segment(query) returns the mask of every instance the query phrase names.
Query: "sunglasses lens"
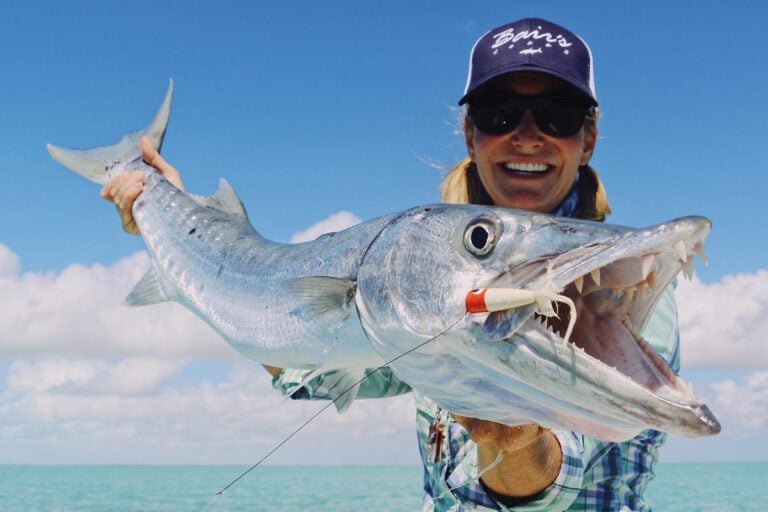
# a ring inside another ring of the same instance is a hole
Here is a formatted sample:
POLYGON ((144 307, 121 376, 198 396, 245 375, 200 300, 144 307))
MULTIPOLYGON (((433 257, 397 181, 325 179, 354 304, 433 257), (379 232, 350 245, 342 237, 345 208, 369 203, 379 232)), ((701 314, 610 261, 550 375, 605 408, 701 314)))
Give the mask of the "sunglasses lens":
POLYGON ((582 103, 568 98, 541 98, 539 105, 532 107, 532 113, 537 125, 542 132, 555 137, 565 137, 574 135, 580 130, 584 123, 585 118, 588 112, 588 107, 582 103))
POLYGON ((518 125, 524 113, 524 109, 519 108, 519 106, 508 102, 504 102, 493 105, 483 104, 476 106, 470 106, 470 115, 476 127, 484 133, 492 135, 501 135, 512 132, 518 125))
POLYGON ((582 128, 589 107, 579 100, 574 98, 561 97, 532 97, 516 96, 506 98, 500 101, 487 98, 483 101, 473 102, 469 108, 469 113, 476 127, 481 131, 490 135, 502 135, 514 131, 527 110, 531 111, 538 128, 545 134, 556 137, 567 137, 575 134, 582 128))

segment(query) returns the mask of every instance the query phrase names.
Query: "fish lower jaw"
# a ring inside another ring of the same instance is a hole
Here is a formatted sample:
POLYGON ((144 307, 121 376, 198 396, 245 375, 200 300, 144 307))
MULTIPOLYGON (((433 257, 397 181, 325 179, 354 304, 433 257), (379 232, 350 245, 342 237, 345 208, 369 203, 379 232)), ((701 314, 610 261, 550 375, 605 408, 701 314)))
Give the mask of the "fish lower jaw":
POLYGON ((604 441, 623 441, 633 436, 626 435, 632 426, 640 426, 640 430, 650 428, 686 437, 697 437, 717 434, 720 430, 720 424, 708 408, 696 396, 691 385, 675 374, 659 354, 641 337, 637 337, 634 352, 635 368, 643 368, 642 379, 634 375, 619 363, 603 357, 597 357, 587 349, 578 345, 578 334, 574 333, 574 341, 568 343, 550 329, 544 327, 539 320, 529 319, 517 335, 507 339, 511 343, 519 343, 524 339, 530 350, 558 366, 569 375, 572 383, 582 390, 573 401, 591 412, 594 416, 583 417, 579 415, 569 416, 569 428, 584 432, 604 441), (589 423, 589 430, 576 427, 580 420, 589 423), (589 397, 586 402, 582 401, 585 396, 589 397))
POLYGON ((692 386, 677 375, 668 364, 635 329, 626 317, 618 322, 623 326, 624 334, 619 338, 596 340, 591 328, 580 328, 577 319, 577 326, 570 340, 563 338, 562 323, 554 324, 551 318, 535 314, 526 324, 528 328, 538 331, 541 336, 562 345, 572 346, 583 358, 587 358, 596 367, 602 367, 603 371, 612 373, 618 378, 627 378, 648 392, 665 400, 684 405, 698 405, 699 401, 694 392, 692 386))
POLYGON ((669 365, 641 334, 636 331, 629 321, 625 319, 623 323, 624 326, 634 339, 637 345, 654 365, 654 367, 667 382, 661 387, 651 391, 660 396, 682 403, 694 405, 699 402, 694 392, 692 384, 687 382, 676 374, 669 365))

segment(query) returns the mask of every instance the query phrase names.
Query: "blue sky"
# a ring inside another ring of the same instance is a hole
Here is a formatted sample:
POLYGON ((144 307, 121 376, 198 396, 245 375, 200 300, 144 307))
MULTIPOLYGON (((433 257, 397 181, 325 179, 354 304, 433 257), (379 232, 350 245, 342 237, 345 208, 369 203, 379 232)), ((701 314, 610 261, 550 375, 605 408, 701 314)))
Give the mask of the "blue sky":
MULTIPOLYGON (((181 170, 188 191, 210 194, 223 176, 237 189, 257 230, 281 242, 340 212, 359 220, 437 200, 442 171, 466 155, 454 110, 465 83, 468 51, 476 38, 492 27, 526 16, 544 17, 568 27, 588 41, 595 57, 597 94, 601 104, 600 139, 593 162, 603 178, 615 212, 610 221, 638 227, 693 213, 711 217, 715 227, 707 245, 710 265, 697 267, 697 279, 680 290, 691 303, 681 310, 681 324, 689 331, 687 371, 701 394, 720 406, 731 429, 715 439, 688 441, 672 439, 664 454, 670 460, 768 460, 768 449, 753 444, 768 432, 768 365, 757 336, 768 310, 768 241, 761 213, 768 187, 764 158, 768 104, 765 98, 766 7, 757 2, 702 3, 698 2, 534 2, 487 1, 468 13, 468 2, 41 2, 4 5, 0 19, 0 109, 0 293, 6 315, 0 333, 0 410, 12 419, 0 423, 0 463, 163 462, 252 462, 313 410, 308 404, 285 404, 270 391, 267 379, 177 306, 126 312, 118 303, 147 264, 141 239, 123 234, 112 206, 98 198, 98 188, 63 169, 48 157, 45 143, 82 148, 113 143, 125 132, 145 126, 161 101, 169 78, 176 82, 174 105, 163 154, 181 170), (178 408, 174 416, 150 414, 159 407, 178 408), (252 422, 264 427, 264 434, 245 434, 252 422), (184 439, 169 443, 170 431, 185 431, 184 439), (194 409, 207 399, 223 406, 194 409), (239 390, 264 399, 256 405, 239 390), (144 387, 136 385, 136 374, 147 376, 144 387)), ((345 416, 321 419, 315 432, 286 447, 280 463, 416 462, 411 406, 406 398, 385 404, 369 402, 345 416), (323 428, 355 433, 353 441, 339 434, 340 446, 312 441, 323 428), (358 433, 364 429, 374 432, 385 448, 358 433), (408 420, 387 422, 399 414, 408 420)))

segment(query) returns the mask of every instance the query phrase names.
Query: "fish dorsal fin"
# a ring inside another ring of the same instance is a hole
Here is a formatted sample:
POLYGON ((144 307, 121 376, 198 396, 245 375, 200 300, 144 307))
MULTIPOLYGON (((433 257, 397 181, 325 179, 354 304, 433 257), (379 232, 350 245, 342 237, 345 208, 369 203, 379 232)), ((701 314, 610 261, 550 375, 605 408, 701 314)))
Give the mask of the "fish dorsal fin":
POLYGON ((155 304, 169 301, 170 300, 162 285, 158 275, 154 269, 150 269, 134 287, 124 301, 124 305, 131 306, 138 306, 155 304))
POLYGON ((320 320, 327 326, 339 324, 354 310, 355 304, 356 281, 328 276, 311 276, 292 279, 285 282, 284 286, 302 305, 303 313, 320 320))
POLYGON ((247 213, 242 203, 234 189, 224 178, 219 180, 219 188, 210 196, 206 197, 189 194, 190 197, 203 207, 208 207, 226 214, 240 217, 247 218, 247 213))

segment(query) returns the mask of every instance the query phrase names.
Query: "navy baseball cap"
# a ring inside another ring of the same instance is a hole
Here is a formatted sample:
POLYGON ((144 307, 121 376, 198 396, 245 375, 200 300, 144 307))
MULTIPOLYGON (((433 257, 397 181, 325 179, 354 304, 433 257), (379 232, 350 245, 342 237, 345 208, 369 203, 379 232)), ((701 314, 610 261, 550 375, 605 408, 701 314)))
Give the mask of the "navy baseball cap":
POLYGON ((561 26, 542 19, 526 18, 491 30, 477 40, 471 51, 468 78, 463 97, 459 102, 459 106, 465 104, 478 87, 503 74, 521 71, 535 71, 550 74, 567 82, 580 91, 594 106, 598 104, 595 92, 592 55, 588 45, 579 37, 561 26))

